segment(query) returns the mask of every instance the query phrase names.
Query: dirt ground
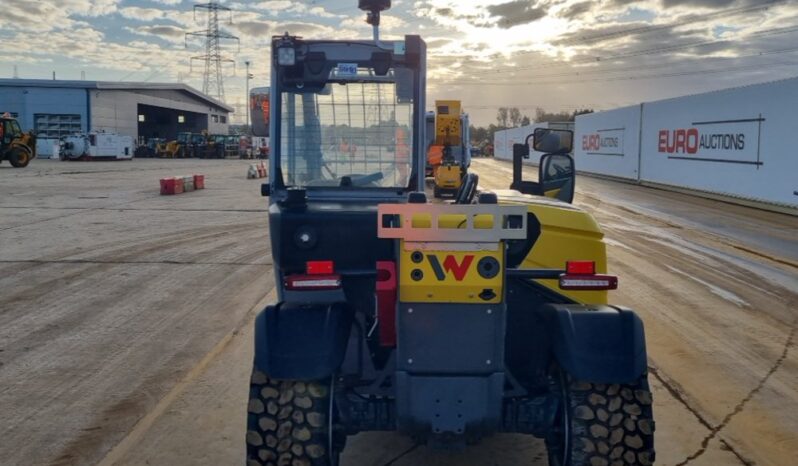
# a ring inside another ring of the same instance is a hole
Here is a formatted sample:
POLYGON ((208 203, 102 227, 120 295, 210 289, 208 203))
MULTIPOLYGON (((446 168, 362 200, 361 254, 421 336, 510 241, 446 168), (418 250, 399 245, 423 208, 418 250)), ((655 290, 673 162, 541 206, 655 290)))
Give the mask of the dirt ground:
MULTIPOLYGON (((246 160, 146 160, 77 163, 37 160, 24 170, 0 167, 0 463, 13 465, 156 464, 243 464, 244 426, 252 345, 251 319, 274 295, 265 200, 259 196, 259 180, 245 180, 246 160), (176 196, 158 195, 159 177, 204 172, 208 189, 176 196)), ((794 346, 798 308, 798 218, 610 181, 580 177, 575 204, 591 211, 605 230, 612 272, 621 277, 612 301, 638 310, 646 325, 657 427, 657 465, 793 464, 798 445, 798 360, 794 346)), ((362 434, 349 439, 343 465, 545 465, 543 443, 527 437, 500 435, 459 453, 431 451, 395 434, 362 434)), ((476 160, 473 167, 485 189, 507 188, 511 166, 495 160, 476 160)))

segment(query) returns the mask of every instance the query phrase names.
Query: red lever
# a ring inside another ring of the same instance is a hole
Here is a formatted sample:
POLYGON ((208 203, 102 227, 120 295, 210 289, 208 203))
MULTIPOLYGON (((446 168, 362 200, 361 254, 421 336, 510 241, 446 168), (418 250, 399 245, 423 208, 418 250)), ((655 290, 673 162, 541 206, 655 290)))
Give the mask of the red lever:
POLYGON ((377 303, 377 308, 379 323, 379 336, 381 345, 387 347, 392 347, 396 346, 396 316, 397 294, 396 264, 392 261, 377 261, 376 267, 377 271, 376 291, 377 303))

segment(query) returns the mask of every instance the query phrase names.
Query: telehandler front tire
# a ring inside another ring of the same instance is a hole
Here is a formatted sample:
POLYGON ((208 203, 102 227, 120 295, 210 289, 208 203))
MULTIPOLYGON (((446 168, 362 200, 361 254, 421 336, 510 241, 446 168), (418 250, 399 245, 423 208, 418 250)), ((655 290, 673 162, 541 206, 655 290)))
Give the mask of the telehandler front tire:
POLYGON ((31 158, 30 154, 25 150, 21 148, 17 147, 12 149, 8 158, 11 165, 16 168, 22 168, 26 167, 29 163, 31 158))
POLYGON ((308 382, 298 381, 281 381, 270 379, 255 367, 251 376, 246 439, 247 455, 247 466, 276 466, 280 465, 303 466, 337 466, 339 453, 343 446, 336 442, 331 442, 329 420, 331 396, 329 381, 308 382))
POLYGON ((637 465, 646 466, 654 464, 654 435, 655 425, 652 412, 652 400, 646 373, 633 384, 598 384, 576 381, 566 374, 563 378, 565 405, 559 414, 559 430, 546 439, 550 466, 614 466, 637 465))

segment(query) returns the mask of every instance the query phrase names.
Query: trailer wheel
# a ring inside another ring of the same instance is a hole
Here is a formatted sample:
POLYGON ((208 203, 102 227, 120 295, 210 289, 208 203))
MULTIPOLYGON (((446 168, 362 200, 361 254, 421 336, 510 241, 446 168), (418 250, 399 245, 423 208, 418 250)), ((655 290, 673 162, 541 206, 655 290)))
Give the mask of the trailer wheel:
POLYGON ((19 147, 16 147, 11 150, 8 158, 11 165, 16 168, 22 168, 26 167, 29 163, 31 158, 29 153, 26 150, 19 147))
POLYGON ((642 375, 635 384, 598 384, 576 381, 564 373, 561 385, 565 402, 558 416, 558 428, 546 440, 550 466, 595 466, 652 465, 655 459, 654 444, 655 425, 652 412, 652 399, 646 374, 642 375))
POLYGON ((339 454, 343 447, 343 439, 330 436, 330 411, 331 394, 329 381, 310 382, 298 381, 281 381, 270 379, 255 367, 251 376, 246 441, 248 466, 269 465, 337 466, 339 454))

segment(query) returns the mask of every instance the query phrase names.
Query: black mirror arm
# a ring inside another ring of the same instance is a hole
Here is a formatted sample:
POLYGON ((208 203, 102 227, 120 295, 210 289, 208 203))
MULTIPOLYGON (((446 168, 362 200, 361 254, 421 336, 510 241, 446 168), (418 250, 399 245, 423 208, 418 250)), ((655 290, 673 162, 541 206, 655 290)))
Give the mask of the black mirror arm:
MULTIPOLYGON (((525 138, 524 143, 528 148, 529 146, 529 140, 534 137, 534 133, 531 133, 525 138)), ((529 153, 528 151, 526 155, 527 156, 523 157, 528 159, 530 156, 531 150, 529 153)))

